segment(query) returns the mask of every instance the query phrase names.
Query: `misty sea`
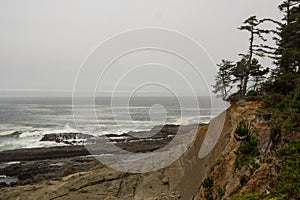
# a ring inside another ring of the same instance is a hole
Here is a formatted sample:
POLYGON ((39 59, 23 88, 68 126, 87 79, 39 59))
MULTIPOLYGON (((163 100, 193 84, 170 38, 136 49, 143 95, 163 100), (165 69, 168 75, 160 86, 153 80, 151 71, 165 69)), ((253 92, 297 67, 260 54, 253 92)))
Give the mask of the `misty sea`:
POLYGON ((82 114, 76 116, 76 124, 74 121, 72 99, 64 97, 30 97, 0 97, 0 151, 25 148, 48 147, 52 146, 67 145, 53 142, 44 142, 40 141, 45 134, 54 133, 80 133, 98 136, 108 134, 121 134, 130 131, 134 131, 149 130, 156 125, 169 124, 188 124, 207 123, 214 117, 226 109, 228 105, 221 101, 214 98, 206 97, 197 97, 198 106, 193 105, 190 97, 184 97, 185 100, 180 102, 174 97, 134 97, 129 100, 124 97, 117 97, 118 101, 112 105, 111 98, 107 97, 97 98, 94 105, 76 105, 76 111, 82 114), (96 117, 92 118, 88 115, 85 115, 86 111, 94 111, 96 117))

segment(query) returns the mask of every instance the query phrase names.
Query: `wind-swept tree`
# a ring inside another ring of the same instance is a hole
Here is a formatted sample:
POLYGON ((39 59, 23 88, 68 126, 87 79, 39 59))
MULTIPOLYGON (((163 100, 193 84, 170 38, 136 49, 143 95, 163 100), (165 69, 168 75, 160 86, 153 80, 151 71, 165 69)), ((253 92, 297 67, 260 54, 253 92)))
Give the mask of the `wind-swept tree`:
POLYGON ((265 53, 269 52, 265 49, 270 49, 270 47, 260 44, 256 44, 256 43, 259 39, 261 43, 267 41, 265 37, 265 35, 270 33, 270 30, 260 28, 260 24, 264 23, 266 21, 264 20, 258 20, 256 16, 252 16, 250 17, 244 21, 243 25, 237 29, 249 32, 250 37, 249 38, 249 49, 246 58, 247 58, 246 65, 244 70, 244 74, 241 90, 240 96, 244 97, 247 91, 247 87, 249 79, 250 71, 251 73, 252 60, 255 55, 261 57, 265 56, 265 53))
POLYGON ((215 75, 215 80, 216 82, 214 86, 213 84, 214 90, 213 92, 217 94, 217 97, 221 97, 224 100, 226 100, 229 94, 229 93, 233 87, 232 80, 232 71, 235 66, 235 65, 232 61, 226 60, 223 59, 220 64, 216 65, 219 67, 219 70, 216 76, 215 75))
MULTIPOLYGON (((256 91, 259 87, 260 83, 265 79, 265 75, 269 72, 269 69, 263 69, 259 62, 256 58, 252 58, 249 73, 248 75, 250 78, 247 84, 253 83, 252 84, 252 89, 256 91)), ((232 82, 236 83, 240 93, 242 92, 244 83, 245 80, 247 75, 246 71, 248 67, 248 63, 249 55, 242 55, 242 56, 241 60, 237 62, 235 67, 233 68, 232 69, 232 75, 236 78, 232 80, 234 81, 232 82)))
MULTIPOLYGON (((239 90, 240 97, 244 97, 250 88, 256 91, 273 92, 279 92, 286 94, 294 88, 300 85, 298 80, 300 80, 300 0, 286 0, 279 7, 285 14, 285 24, 269 18, 258 20, 256 16, 252 16, 245 20, 243 24, 238 29, 249 32, 249 39, 248 52, 245 54, 239 54, 243 57, 236 64, 230 63, 230 67, 225 67, 220 70, 216 77, 215 92, 224 99, 228 98, 228 93, 236 83, 239 90), (277 66, 276 70, 272 70, 271 76, 264 84, 263 82, 270 70, 262 67, 258 62, 258 57, 262 57, 267 56, 274 59, 277 66), (278 47, 269 47, 265 42, 267 41, 266 36, 273 33, 273 38, 277 43, 278 47), (272 29, 263 29, 263 25, 268 22, 271 22, 277 26, 272 29), (224 82, 224 76, 228 80, 224 82), (222 74, 221 70, 226 73, 227 74, 222 74)), ((227 65, 223 61, 220 65, 227 65)))

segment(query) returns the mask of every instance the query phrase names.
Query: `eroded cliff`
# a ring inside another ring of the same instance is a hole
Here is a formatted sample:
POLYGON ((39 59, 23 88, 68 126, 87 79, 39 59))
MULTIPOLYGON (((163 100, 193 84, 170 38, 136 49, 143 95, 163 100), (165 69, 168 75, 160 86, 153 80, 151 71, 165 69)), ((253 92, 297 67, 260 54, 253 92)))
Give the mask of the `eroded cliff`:
POLYGON ((88 172, 72 174, 57 180, 45 180, 35 184, 20 186, 2 188, 0 191, 2 199, 167 199, 170 197, 177 199, 204 199, 204 189, 201 185, 205 177, 212 177, 214 184, 214 188, 213 195, 226 199, 230 199, 233 194, 239 193, 258 192, 256 193, 266 192, 271 179, 274 175, 273 168, 275 160, 272 160, 270 149, 270 129, 265 122, 264 117, 258 110, 260 103, 256 102, 239 101, 234 103, 225 111, 210 122, 210 125, 195 126, 190 131, 198 131, 193 145, 180 158, 168 167, 152 172, 141 174, 124 173, 110 168, 99 163, 95 168, 88 172), (253 160, 257 164, 255 169, 250 169, 247 165, 238 167, 236 162, 237 158, 236 151, 241 143, 234 138, 234 130, 238 124, 242 119, 246 120, 260 142, 259 145, 260 156, 253 160), (248 177, 247 183, 241 186, 240 179, 241 176, 248 177), (207 152, 200 150, 201 146, 203 147, 207 146, 207 152), (212 137, 205 135, 210 133, 212 137), (199 158, 199 152, 203 153, 199 158))
POLYGON ((216 160, 210 172, 207 176, 206 183, 202 184, 199 190, 195 196, 195 199, 208 199, 211 197, 214 199, 232 199, 235 194, 268 194, 270 191, 275 179, 278 172, 278 161, 275 156, 276 150, 282 143, 277 139, 282 140, 282 138, 277 138, 273 131, 268 125, 270 118, 270 113, 265 113, 260 109, 261 103, 257 101, 241 101, 233 103, 227 112, 229 122, 231 129, 230 137, 231 139, 226 150, 218 160, 216 160), (239 123, 244 120, 248 124, 250 135, 254 138, 255 142, 253 146, 248 148, 252 151, 258 150, 257 154, 251 154, 244 156, 240 154, 241 144, 241 140, 235 137, 235 130, 239 123))

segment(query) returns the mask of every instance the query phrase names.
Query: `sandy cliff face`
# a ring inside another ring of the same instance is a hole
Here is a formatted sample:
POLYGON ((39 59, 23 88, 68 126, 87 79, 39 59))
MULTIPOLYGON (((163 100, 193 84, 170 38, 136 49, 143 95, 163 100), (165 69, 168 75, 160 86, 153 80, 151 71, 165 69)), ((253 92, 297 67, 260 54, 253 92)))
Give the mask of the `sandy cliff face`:
MULTIPOLYGON (((213 197, 216 199, 231 199, 235 194, 258 193, 260 194, 268 191, 270 184, 275 177, 275 164, 274 153, 270 150, 272 146, 271 138, 270 134, 271 132, 265 119, 266 116, 259 111, 260 102, 253 102, 240 101, 232 103, 231 107, 227 110, 228 118, 227 118, 231 131, 229 137, 231 138, 226 151, 224 151, 221 157, 216 161, 208 175, 213 181, 213 197), (258 148, 260 155, 254 158, 251 162, 254 162, 249 164, 250 161, 245 162, 243 165, 237 166, 237 156, 236 151, 240 145, 240 141, 237 141, 234 137, 234 131, 238 124, 242 120, 246 120, 249 125, 250 130, 253 136, 259 141, 258 148), (242 177, 246 177, 245 182, 241 181, 242 177)), ((202 186, 195 196, 195 199, 204 199, 205 190, 202 186)))
POLYGON ((201 188, 201 184, 204 178, 208 176, 213 177, 214 183, 214 188, 226 188, 222 198, 229 199, 234 193, 257 192, 264 192, 268 184, 268 179, 273 161, 264 162, 258 161, 262 163, 258 169, 254 171, 250 179, 245 186, 241 186, 239 180, 241 174, 248 173, 246 169, 236 170, 235 165, 236 156, 235 152, 240 143, 234 139, 234 130, 241 119, 245 119, 250 123, 258 138, 263 141, 259 148, 262 154, 261 160, 265 159, 268 147, 264 146, 269 142, 269 129, 257 113, 259 102, 240 102, 233 103, 230 108, 215 119, 211 121, 210 125, 194 126, 193 131, 198 131, 194 143, 182 157, 171 165, 163 169, 153 172, 142 174, 135 174, 120 172, 100 164, 89 172, 73 174, 58 180, 47 180, 36 184, 4 188, 0 190, 0 199, 109 199, 167 199, 166 195, 182 199, 203 199, 203 188, 201 188), (207 132, 212 135, 208 137, 207 132), (201 152, 200 159, 198 153, 201 152))

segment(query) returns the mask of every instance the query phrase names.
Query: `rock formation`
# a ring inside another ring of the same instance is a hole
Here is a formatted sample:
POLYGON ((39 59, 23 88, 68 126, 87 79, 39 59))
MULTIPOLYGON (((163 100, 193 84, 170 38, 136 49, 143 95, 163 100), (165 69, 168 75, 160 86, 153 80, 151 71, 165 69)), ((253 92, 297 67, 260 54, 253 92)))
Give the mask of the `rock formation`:
POLYGON ((92 170, 73 173, 59 178, 44 180, 23 186, 7 187, 0 189, 1 197, 5 199, 108 199, 167 199, 172 196, 175 199, 204 199, 204 189, 201 185, 205 177, 212 177, 214 182, 214 195, 222 195, 222 199, 230 199, 232 195, 237 193, 256 192, 260 193, 265 192, 268 187, 269 179, 272 175, 272 166, 274 162, 269 155, 270 130, 260 113, 257 111, 260 105, 259 102, 238 101, 233 103, 229 109, 210 122, 210 125, 196 126, 192 127, 198 132, 193 143, 185 153, 176 161, 169 166, 159 170, 142 174, 134 174, 117 171, 99 163, 92 170), (239 146, 240 142, 235 139, 234 134, 235 128, 241 119, 247 120, 260 142, 259 145, 260 156, 256 160, 258 167, 251 170, 251 177, 249 173, 250 170, 245 168, 236 169, 236 151, 239 146), (209 130, 211 126, 214 132, 218 129, 222 129, 220 134, 214 144, 210 139, 212 137, 206 137, 207 132, 213 134, 215 133, 209 130), (211 143, 211 150, 199 158, 199 152, 206 144, 208 149, 211 143), (242 186, 240 182, 240 177, 245 175, 250 179, 242 186), (225 121, 221 128, 218 123, 225 115, 225 121))

